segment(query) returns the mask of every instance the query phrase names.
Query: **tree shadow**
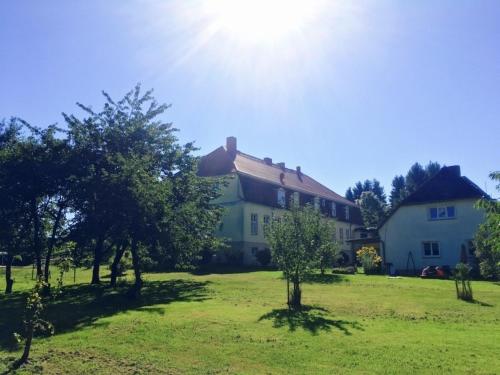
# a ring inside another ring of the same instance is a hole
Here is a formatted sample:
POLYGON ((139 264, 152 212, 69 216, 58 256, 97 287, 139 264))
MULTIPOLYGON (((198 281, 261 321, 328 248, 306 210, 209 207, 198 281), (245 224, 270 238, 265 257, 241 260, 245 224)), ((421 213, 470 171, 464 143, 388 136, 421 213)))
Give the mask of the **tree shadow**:
POLYGON ((484 307, 494 307, 494 305, 484 302, 479 301, 479 300, 474 299, 470 301, 464 301, 471 304, 477 304, 484 307))
POLYGON ((207 266, 202 266, 190 272, 191 274, 196 275, 222 274, 227 274, 248 273, 260 271, 275 271, 276 269, 275 267, 265 266, 267 267, 259 266, 243 266, 221 265, 205 265, 207 266))
POLYGON ((285 326, 288 326, 289 330, 293 332, 300 328, 304 329, 314 335, 317 335, 319 331, 331 331, 332 328, 338 329, 346 335, 350 335, 352 334, 349 328, 359 330, 364 330, 359 323, 343 320, 337 320, 329 318, 327 314, 330 312, 327 309, 315 306, 302 306, 302 308, 293 310, 289 309, 275 309, 259 318, 258 321, 267 320, 273 320, 273 327, 278 328, 285 326))
POLYGON ((334 283, 349 282, 349 281, 345 276, 337 274, 318 274, 314 273, 316 274, 307 275, 302 282, 307 283, 332 284, 334 283))
MULTIPOLYGON (((56 334, 77 330, 90 325, 95 325, 97 320, 101 318, 132 310, 137 310, 157 314, 163 314, 165 309, 154 305, 167 304, 177 301, 202 301, 208 299, 207 286, 210 282, 198 282, 187 280, 170 280, 166 281, 145 281, 140 296, 133 299, 128 292, 131 284, 121 283, 115 289, 108 286, 82 284, 63 287, 62 294, 52 301, 48 299, 47 308, 44 315, 46 319, 54 325, 56 334)), ((0 295, 0 348, 13 351, 16 347, 13 337, 13 332, 23 332, 22 322, 27 294, 18 292, 10 295, 0 295)))

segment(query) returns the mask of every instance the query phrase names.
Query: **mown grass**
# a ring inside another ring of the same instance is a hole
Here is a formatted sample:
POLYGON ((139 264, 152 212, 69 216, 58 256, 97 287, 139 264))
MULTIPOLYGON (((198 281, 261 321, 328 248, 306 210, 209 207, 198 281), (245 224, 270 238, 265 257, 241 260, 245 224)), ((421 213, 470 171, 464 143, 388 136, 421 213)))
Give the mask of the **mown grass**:
MULTIPOLYGON (((316 276, 303 287, 304 310, 290 314, 285 305, 285 286, 279 272, 265 271, 202 274, 176 273, 147 274, 143 296, 138 300, 129 299, 126 292, 128 286, 123 283, 116 289, 88 285, 90 271, 78 271, 76 285, 68 274, 62 295, 50 305, 46 315, 55 324, 56 334, 49 338, 38 338, 34 343, 31 363, 17 373, 72 374, 329 374, 359 373, 364 374, 411 374, 415 373, 486 374, 500 374, 500 285, 486 282, 472 282, 476 303, 467 303, 456 299, 453 281, 425 280, 413 278, 391 279, 384 276, 336 275, 316 276)), ((15 293, 10 296, 0 295, 0 372, 5 371, 10 360, 19 356, 19 350, 13 351, 11 333, 20 329, 25 293, 33 284, 30 269, 15 269, 15 293)), ((2 277, 0 290, 6 286, 2 277)))

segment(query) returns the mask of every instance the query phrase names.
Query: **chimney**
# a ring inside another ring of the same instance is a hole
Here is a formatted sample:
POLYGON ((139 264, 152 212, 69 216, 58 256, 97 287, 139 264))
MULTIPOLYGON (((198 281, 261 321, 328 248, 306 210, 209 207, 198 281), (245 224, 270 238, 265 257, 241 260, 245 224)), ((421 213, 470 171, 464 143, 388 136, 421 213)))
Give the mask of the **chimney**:
POLYGON ((296 173, 300 181, 301 180, 302 182, 302 177, 301 168, 302 167, 298 166, 296 168, 296 173))
POLYGON ((455 166, 451 166, 447 167, 447 173, 451 176, 457 177, 461 177, 461 170, 459 165, 453 165, 455 166))
POLYGON ((279 162, 281 163, 277 163, 277 166, 283 170, 285 170, 285 163, 283 162, 279 162))
POLYGON ((272 159, 268 157, 265 157, 264 160, 265 164, 268 165, 272 165, 272 159))
POLYGON ((237 141, 236 137, 231 136, 226 138, 226 148, 227 152, 233 155, 236 155, 237 149, 237 141))

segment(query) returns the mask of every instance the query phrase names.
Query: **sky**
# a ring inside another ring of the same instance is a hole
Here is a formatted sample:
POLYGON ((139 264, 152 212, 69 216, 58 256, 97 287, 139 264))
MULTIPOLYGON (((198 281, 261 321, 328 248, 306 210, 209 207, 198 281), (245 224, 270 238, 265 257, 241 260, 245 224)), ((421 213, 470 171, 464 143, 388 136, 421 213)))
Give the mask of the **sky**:
POLYGON ((175 124, 180 142, 196 141, 201 156, 224 144, 227 136, 237 136, 239 150, 258 157, 272 157, 275 162, 284 161, 288 167, 302 166, 302 171, 341 194, 358 180, 377 178, 389 193, 392 177, 405 173, 414 162, 425 164, 431 160, 446 165, 460 165, 463 173, 493 196, 498 196, 487 174, 500 168, 500 0, 345 1, 341 0, 211 0, 145 1, 97 0, 51 1, 5 0, 0 2, 0 119, 17 116, 41 127, 56 123, 64 127, 62 112, 83 116, 74 103, 79 102, 99 110, 104 102, 101 92, 106 91, 114 98, 120 98, 138 83, 145 89, 153 89, 158 102, 172 104, 162 117, 175 124))

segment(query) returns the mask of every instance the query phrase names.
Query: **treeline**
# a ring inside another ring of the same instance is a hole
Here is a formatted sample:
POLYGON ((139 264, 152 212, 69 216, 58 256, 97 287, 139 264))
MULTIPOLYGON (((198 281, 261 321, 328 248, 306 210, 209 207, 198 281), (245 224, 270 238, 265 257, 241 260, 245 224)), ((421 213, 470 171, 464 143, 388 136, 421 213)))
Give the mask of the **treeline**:
POLYGON ((89 107, 77 104, 84 114, 83 118, 63 113, 66 126, 62 128, 51 126, 45 128, 35 127, 20 119, 13 118, 0 124, 0 251, 6 253, 6 293, 12 291, 11 265, 16 258, 34 262, 37 276, 49 282, 50 268, 55 252, 70 256, 75 267, 87 262, 93 268, 91 284, 101 283, 100 266, 109 260, 111 264, 111 285, 115 284, 123 257, 129 255, 135 275, 134 292, 139 292, 142 285, 141 272, 146 268, 170 269, 176 267, 188 267, 195 262, 201 250, 217 249, 221 242, 213 235, 222 215, 221 208, 209 203, 218 196, 220 180, 197 177, 198 158, 192 154, 196 149, 193 143, 179 144, 175 134, 177 129, 159 118, 169 106, 157 104, 150 91, 143 94, 138 85, 118 102, 105 93, 103 110, 96 112, 89 107))
POLYGON ((365 227, 377 227, 384 218, 394 209, 399 205, 399 203, 420 187, 424 183, 436 174, 441 168, 439 163, 430 161, 425 167, 417 162, 411 166, 405 176, 401 175, 395 176, 392 181, 391 191, 388 198, 386 195, 383 187, 377 179, 356 182, 354 186, 347 189, 346 194, 346 198, 360 205, 365 227))

